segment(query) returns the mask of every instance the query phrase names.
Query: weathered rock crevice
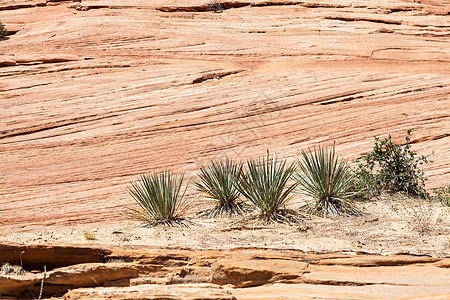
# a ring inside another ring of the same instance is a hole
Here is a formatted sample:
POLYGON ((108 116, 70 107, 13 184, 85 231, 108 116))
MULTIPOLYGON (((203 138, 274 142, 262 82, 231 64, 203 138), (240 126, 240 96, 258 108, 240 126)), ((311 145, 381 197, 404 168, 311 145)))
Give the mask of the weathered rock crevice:
POLYGON ((208 80, 213 80, 213 79, 217 80, 230 75, 238 74, 244 71, 245 70, 237 70, 235 71, 222 72, 214 73, 209 73, 205 75, 201 76, 197 78, 192 81, 192 84, 196 84, 201 83, 208 80))
MULTIPOLYGON (((301 6, 307 8, 343 8, 351 6, 349 5, 327 3, 315 3, 300 1, 269 1, 257 2, 247 1, 249 2, 233 1, 229 2, 225 1, 217 3, 220 4, 221 10, 226 10, 234 8, 251 7, 259 7, 282 6, 301 6)), ((158 7, 155 9, 164 12, 204 12, 213 11, 213 9, 207 4, 203 5, 193 6, 170 6, 158 7)))
POLYGON ((98 248, 86 247, 58 246, 34 245, 33 246, 0 244, 0 265, 7 262, 11 264, 20 265, 29 270, 37 269, 42 270, 45 264, 48 270, 83 263, 100 263, 105 261, 105 257, 111 254, 110 250, 98 248))
POLYGON ((379 23, 393 25, 400 25, 403 23, 400 21, 391 20, 379 19, 372 18, 356 17, 355 17, 335 16, 326 16, 323 18, 327 19, 343 21, 350 22, 362 21, 369 22, 379 23))
MULTIPOLYGON (((183 7, 179 6, 172 6, 158 7, 155 9, 164 12, 204 12, 213 11, 213 9, 207 4, 203 4, 205 5, 191 6, 187 6, 183 7)), ((243 2, 235 1, 237 2, 232 1, 234 2, 219 2, 220 6, 221 6, 222 10, 227 10, 233 8, 239 8, 252 5, 248 2, 243 2)))

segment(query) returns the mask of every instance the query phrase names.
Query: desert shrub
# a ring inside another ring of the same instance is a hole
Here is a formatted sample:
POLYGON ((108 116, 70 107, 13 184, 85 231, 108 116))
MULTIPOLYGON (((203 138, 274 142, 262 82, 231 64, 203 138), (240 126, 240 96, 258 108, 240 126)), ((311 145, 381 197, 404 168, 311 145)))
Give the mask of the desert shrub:
POLYGON ((227 216, 240 215, 245 211, 242 202, 237 201, 241 194, 238 189, 237 184, 242 172, 243 168, 242 164, 226 158, 226 161, 214 161, 210 163, 205 167, 201 167, 198 175, 200 178, 201 182, 197 182, 195 185, 197 189, 206 195, 206 199, 213 202, 214 207, 208 209, 201 213, 201 215, 214 217, 217 216, 227 216))
POLYGON ((363 167, 363 164, 359 161, 357 161, 357 165, 356 170, 353 170, 353 181, 351 187, 352 193, 349 198, 353 200, 367 200, 372 199, 380 195, 380 189, 378 189, 378 185, 375 177, 367 168, 363 167))
POLYGON ((86 240, 96 240, 96 237, 94 233, 87 229, 83 230, 83 235, 86 240))
POLYGON ((319 147, 308 153, 302 151, 302 160, 298 162, 298 170, 295 177, 299 184, 297 192, 315 199, 315 202, 307 204, 302 208, 311 213, 321 216, 335 216, 339 215, 346 216, 357 216, 363 213, 353 205, 349 199, 354 192, 352 189, 353 175, 352 170, 344 159, 340 158, 336 155, 334 146, 330 151, 326 148, 319 147))
POLYGON ((209 11, 213 11, 217 13, 222 13, 223 11, 223 7, 220 2, 216 0, 211 0, 207 7, 208 12, 209 11))
POLYGON ((425 234, 434 232, 439 230, 441 221, 442 223, 445 218, 445 210, 440 209, 443 207, 438 202, 430 201, 430 199, 422 197, 412 197, 404 193, 399 193, 394 198, 394 203, 399 203, 399 208, 395 209, 403 220, 407 221, 409 225, 412 229, 420 234, 425 234))
POLYGON ((444 186, 437 188, 433 189, 435 196, 440 203, 444 206, 450 207, 450 185, 446 185, 448 186, 444 186))
POLYGON ((291 199, 291 194, 296 187, 297 183, 288 184, 288 182, 296 170, 294 164, 286 165, 286 160, 278 160, 274 154, 272 158, 268 153, 266 158, 247 160, 247 171, 241 175, 239 182, 238 189, 248 201, 258 212, 258 218, 266 222, 292 222, 297 223, 301 217, 298 213, 285 207, 286 203, 291 199))
POLYGON ((133 219, 141 221, 143 226, 166 225, 183 224, 184 218, 182 217, 184 212, 188 209, 189 205, 184 200, 184 198, 187 186, 182 190, 184 175, 176 176, 169 171, 165 171, 141 176, 140 181, 132 182, 129 188, 129 193, 139 206, 129 206, 126 215, 133 219))
POLYGON ((22 275, 26 272, 25 271, 21 266, 11 265, 8 263, 6 263, 2 265, 0 269, 0 275, 7 275, 11 274, 16 275, 22 275))
POLYGON ((0 39, 3 39, 6 35, 7 31, 4 24, 0 21, 0 39))
POLYGON ((420 166, 429 162, 426 156, 419 156, 411 149, 410 140, 410 136, 411 130, 407 130, 406 143, 403 145, 393 142, 390 135, 386 139, 381 139, 375 136, 375 142, 373 150, 364 156, 362 160, 358 162, 358 166, 355 171, 356 175, 356 185, 357 189, 366 191, 368 194, 377 195, 382 191, 386 191, 391 193, 404 192, 412 196, 426 197, 428 195, 425 189, 425 180, 424 173, 420 166))

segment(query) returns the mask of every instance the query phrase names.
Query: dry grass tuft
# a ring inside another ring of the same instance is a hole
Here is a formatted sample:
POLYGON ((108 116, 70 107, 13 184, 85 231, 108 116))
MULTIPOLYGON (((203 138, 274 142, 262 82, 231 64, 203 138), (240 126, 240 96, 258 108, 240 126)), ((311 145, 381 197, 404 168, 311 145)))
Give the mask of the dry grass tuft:
POLYGON ((85 239, 88 240, 95 240, 97 239, 94 233, 87 229, 85 230, 83 230, 83 234, 85 239))
POLYGON ((3 264, 0 271, 0 275, 11 275, 9 274, 16 275, 22 275, 26 272, 25 271, 21 266, 13 265, 8 264, 10 263, 7 263, 3 264))
POLYGON ((394 198, 393 210, 397 212, 401 219, 407 221, 410 227, 421 235, 430 234, 439 231, 439 225, 445 221, 448 215, 448 209, 442 206, 441 203, 424 198, 418 197, 411 197, 401 193, 392 197, 394 198))

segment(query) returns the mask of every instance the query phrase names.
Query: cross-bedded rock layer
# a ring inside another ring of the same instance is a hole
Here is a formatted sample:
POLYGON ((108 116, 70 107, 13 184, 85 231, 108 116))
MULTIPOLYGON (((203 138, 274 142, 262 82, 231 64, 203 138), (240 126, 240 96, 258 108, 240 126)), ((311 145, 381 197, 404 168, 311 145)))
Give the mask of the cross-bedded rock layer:
POLYGON ((349 159, 355 159, 371 149, 374 136, 391 135, 400 142, 408 129, 415 128, 412 138, 415 150, 435 161, 425 168, 430 189, 450 181, 450 80, 449 5, 447 1, 424 0, 420 2, 401 0, 222 1, 223 13, 216 13, 208 9, 207 1, 190 0, 164 1, 135 0, 58 1, 2 0, 0 4, 0 17, 8 30, 7 39, 0 41, 0 219, 2 230, 37 225, 70 225, 84 223, 119 223, 117 205, 128 200, 126 185, 142 173, 169 168, 192 177, 202 163, 226 156, 242 159, 263 155, 267 148, 293 160, 309 147, 336 143, 337 151, 349 159))

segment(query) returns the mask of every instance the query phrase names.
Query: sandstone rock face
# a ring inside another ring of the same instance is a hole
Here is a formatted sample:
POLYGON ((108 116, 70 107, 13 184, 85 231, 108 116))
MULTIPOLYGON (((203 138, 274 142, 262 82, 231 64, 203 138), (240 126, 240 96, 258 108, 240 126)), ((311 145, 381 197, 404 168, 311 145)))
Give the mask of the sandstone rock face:
POLYGON ((414 149, 435 161, 425 168, 430 189, 450 181, 450 83, 449 2, 434 0, 394 0, 222 1, 223 13, 208 11, 207 0, 136 1, 106 0, 60 1, 6 0, 0 2, 0 18, 8 29, 8 39, 0 41, 0 222, 2 231, 39 226, 70 226, 78 224, 108 224, 121 222, 118 206, 129 200, 125 186, 139 174, 168 168, 192 177, 203 163, 226 156, 242 159, 263 155, 267 148, 294 161, 308 146, 337 144, 337 151, 349 159, 355 159, 371 149, 374 136, 392 134, 395 140, 402 141, 407 129, 415 128, 412 138, 414 149))
MULTIPOLYGON (((156 249, 142 247, 134 250, 100 248, 106 255, 103 262, 77 264, 60 267, 50 270, 45 274, 43 294, 48 297, 64 295, 65 299, 207 299, 272 299, 276 298, 291 299, 394 299, 404 297, 400 299, 447 299, 450 295, 450 272, 448 258, 440 258, 400 255, 383 256, 352 252, 316 254, 293 250, 277 250, 252 248, 242 249, 220 250, 156 249)), ((8 296, 25 297, 39 294, 43 273, 27 272, 23 275, 0 275, 0 294, 8 296)), ((23 262, 25 267, 36 259, 29 255, 30 262, 25 258, 23 262)), ((9 245, 18 254, 22 246, 9 245)), ((0 249, 0 264, 5 262, 1 255, 5 252, 0 249)), ((87 258, 91 257, 86 248, 82 248, 87 258)), ((50 265, 57 265, 49 258, 46 263, 50 265)), ((68 251, 76 252, 76 247, 69 247, 68 251)), ((94 255, 99 248, 92 248, 94 255)), ((35 256, 40 256, 39 251, 35 250, 35 256)))
POLYGON ((231 259, 217 262, 212 266, 211 275, 211 279, 212 283, 223 284, 231 284, 236 287, 241 287, 256 286, 272 282, 283 281, 287 281, 297 279, 302 275, 308 271, 308 264, 301 262, 290 261, 274 259, 261 263, 260 260, 265 260, 266 258, 253 257, 251 260, 235 259, 231 259))
POLYGON ((232 300, 237 298, 232 296, 230 291, 219 286, 211 284, 206 284, 181 284, 165 286, 157 285, 148 285, 150 284, 129 287, 125 288, 104 288, 100 289, 96 288, 86 288, 74 290, 67 293, 64 297, 65 300, 86 299, 113 298, 111 299, 150 299, 148 298, 174 300, 178 299, 197 300, 232 300))

